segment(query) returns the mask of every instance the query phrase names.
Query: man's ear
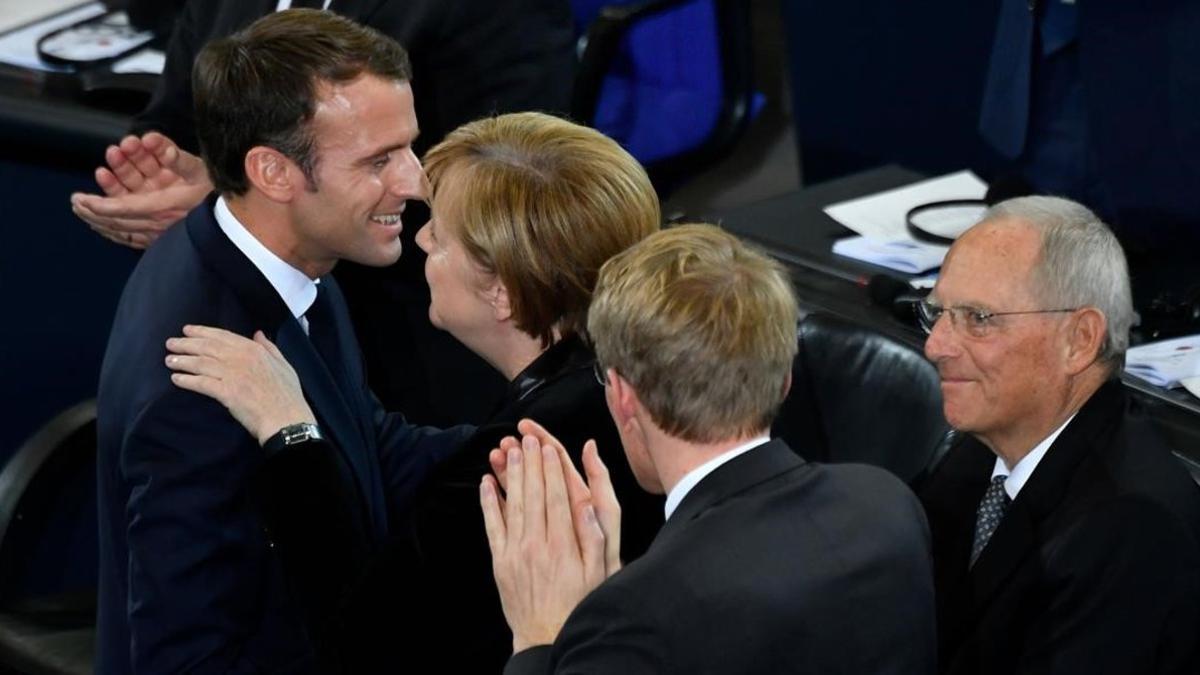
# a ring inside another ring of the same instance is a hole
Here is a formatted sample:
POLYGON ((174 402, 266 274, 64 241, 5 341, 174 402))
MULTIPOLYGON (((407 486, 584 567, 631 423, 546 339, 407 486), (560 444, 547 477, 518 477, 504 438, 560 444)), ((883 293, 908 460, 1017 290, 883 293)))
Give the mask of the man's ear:
POLYGON ((640 431, 640 420, 645 409, 636 391, 627 380, 615 371, 610 371, 611 375, 609 379, 609 394, 612 403, 611 408, 617 425, 630 431, 640 431))
POLYGON ((244 160, 244 168, 247 179, 251 186, 273 201, 280 202, 290 202, 298 192, 307 189, 307 179, 296 163, 275 149, 265 146, 255 146, 248 151, 244 160))
POLYGON ((1077 310, 1068 327, 1066 346, 1066 360, 1068 371, 1072 375, 1080 373, 1097 360, 1107 337, 1107 320, 1102 312, 1092 306, 1077 310))

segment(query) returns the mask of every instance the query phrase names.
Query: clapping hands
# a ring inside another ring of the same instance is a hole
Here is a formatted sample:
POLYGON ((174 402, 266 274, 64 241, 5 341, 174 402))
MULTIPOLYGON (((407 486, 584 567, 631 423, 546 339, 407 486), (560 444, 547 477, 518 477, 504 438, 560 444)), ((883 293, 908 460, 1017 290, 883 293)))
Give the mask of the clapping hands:
POLYGON ((506 438, 490 457, 495 475, 484 476, 480 489, 485 525, 493 560, 493 568, 504 612, 514 636, 514 652, 554 641, 571 611, 592 590, 620 568, 620 508, 593 440, 584 445, 583 460, 587 481, 580 476, 560 442, 532 420, 523 420, 518 427, 523 439, 506 438))

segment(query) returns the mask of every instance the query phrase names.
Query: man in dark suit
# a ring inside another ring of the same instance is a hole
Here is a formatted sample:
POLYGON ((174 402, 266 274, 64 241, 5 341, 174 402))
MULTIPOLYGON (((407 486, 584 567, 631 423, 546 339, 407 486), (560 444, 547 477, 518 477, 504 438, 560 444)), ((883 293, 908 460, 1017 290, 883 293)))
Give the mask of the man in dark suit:
POLYGON ((925 350, 940 372, 946 419, 964 435, 920 490, 933 534, 942 671, 949 673, 1196 673, 1200 667, 1200 491, 1148 424, 1130 412, 1119 377, 1133 317, 1129 279, 1122 250, 1111 232, 1086 207, 1058 198, 1028 197, 1002 202, 952 246, 930 300, 920 308, 929 336, 925 350))
MULTIPOLYGON (((411 55, 414 76, 412 84, 422 134, 413 147, 418 156, 457 126, 492 113, 524 110, 567 111, 574 70, 572 15, 567 0, 298 0, 212 0, 187 4, 168 47, 165 70, 151 104, 135 119, 134 133, 106 153, 109 167, 97 169, 97 180, 106 195, 73 195, 73 210, 101 234, 121 244, 142 249, 205 197, 212 188, 199 158, 193 122, 191 69, 197 53, 208 41, 225 36, 282 6, 324 7, 396 39, 411 55)), ((413 204, 404 218, 407 227, 402 237, 410 252, 399 264, 381 269, 349 264, 341 265, 335 273, 346 294, 374 388, 389 410, 399 410, 424 423, 445 424, 486 419, 503 391, 504 382, 482 360, 428 322, 429 295, 423 274, 424 255, 411 240, 430 215, 423 204, 413 204)))
POLYGON ((409 426, 402 417, 385 415, 370 392, 340 290, 328 274, 340 258, 384 266, 400 256, 400 216, 407 200, 424 197, 424 176, 410 146, 418 133, 406 54, 394 41, 329 13, 298 10, 268 16, 243 32, 205 47, 196 65, 197 131, 218 197, 198 207, 139 262, 120 301, 103 367, 98 398, 100 549, 97 672, 312 672, 316 668, 300 615, 250 499, 248 480, 267 453, 310 435, 312 424, 296 424, 270 439, 253 439, 219 404, 173 385, 163 362, 165 341, 190 323, 205 323, 247 334, 260 330, 272 337, 296 370, 320 426, 338 445, 337 476, 357 498, 354 523, 378 544, 427 471, 462 440, 463 430, 445 432, 409 426))
POLYGON ((657 233, 609 261, 602 269, 588 319, 609 407, 634 473, 644 490, 667 494, 665 525, 644 556, 618 571, 619 509, 593 443, 584 448, 586 487, 555 441, 530 422, 522 422, 523 442, 510 440, 494 453, 493 467, 507 485, 504 501, 496 478, 487 476, 480 489, 497 584, 515 642, 506 673, 587 672, 638 673, 931 673, 934 667, 934 619, 927 532, 917 500, 898 480, 880 469, 854 465, 826 466, 805 462, 782 442, 768 439, 770 424, 788 388, 798 309, 782 268, 711 225, 688 225, 657 233))
POLYGON ((1001 0, 980 119, 981 134, 1037 193, 1062 195, 1083 203, 1111 223, 1124 244, 1164 254, 1182 238, 1200 243, 1200 204, 1192 193, 1200 177, 1200 40, 1200 4, 1187 0, 1162 0, 1151 3, 1132 3, 1125 0, 1001 0))

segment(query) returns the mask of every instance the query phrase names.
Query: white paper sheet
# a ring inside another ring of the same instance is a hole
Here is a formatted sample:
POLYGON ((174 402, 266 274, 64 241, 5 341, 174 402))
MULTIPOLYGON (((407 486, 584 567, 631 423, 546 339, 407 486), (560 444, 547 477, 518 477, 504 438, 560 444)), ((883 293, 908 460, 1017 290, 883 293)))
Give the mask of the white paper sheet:
POLYGON ((950 247, 907 240, 882 241, 862 236, 856 236, 838 240, 833 247, 834 253, 911 274, 918 274, 939 267, 950 247))
POLYGON ((165 55, 163 51, 151 48, 145 48, 119 60, 112 64, 111 68, 114 73, 139 73, 162 74, 165 64, 165 55))
MULTIPOLYGON (((1127 350, 1125 371, 1158 386, 1168 388, 1180 387, 1183 380, 1194 378, 1200 379, 1200 335, 1192 335, 1133 347, 1127 350)), ((1200 382, 1191 382, 1193 386, 1200 385, 1200 382)), ((1189 387, 1189 391, 1196 392, 1189 387)))
POLYGON ((61 11, 84 4, 86 0, 0 0, 0 34, 61 11))
MULTIPOLYGON (((37 42, 43 36, 51 32, 99 15, 106 11, 104 4, 100 2, 84 3, 76 9, 0 36, 0 62, 43 71, 66 71, 70 68, 45 64, 39 57, 37 51, 37 42)), ((44 6, 33 16, 51 14, 61 3, 51 2, 48 9, 44 6)), ((79 3, 71 2, 64 5, 69 6, 79 3)), ((2 12, 7 4, 0 6, 2 12)))
POLYGON ((987 190, 987 184, 970 171, 961 171, 948 175, 929 179, 891 190, 834 204, 826 207, 824 211, 832 218, 860 235, 883 241, 913 240, 906 227, 905 216, 910 209, 931 202, 956 199, 983 199, 987 190))

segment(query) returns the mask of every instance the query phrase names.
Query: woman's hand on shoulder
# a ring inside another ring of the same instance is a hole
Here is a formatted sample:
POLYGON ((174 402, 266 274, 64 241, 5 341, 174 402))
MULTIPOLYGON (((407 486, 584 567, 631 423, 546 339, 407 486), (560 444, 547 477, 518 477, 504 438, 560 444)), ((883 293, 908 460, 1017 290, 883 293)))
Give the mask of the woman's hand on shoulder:
POLYGON ((168 338, 166 364, 173 372, 171 378, 176 386, 214 398, 228 408, 230 412, 261 444, 285 426, 302 422, 315 422, 315 416, 304 398, 297 374, 274 344, 260 330, 250 339, 223 329, 196 325, 188 325, 183 328, 183 337, 168 338))

